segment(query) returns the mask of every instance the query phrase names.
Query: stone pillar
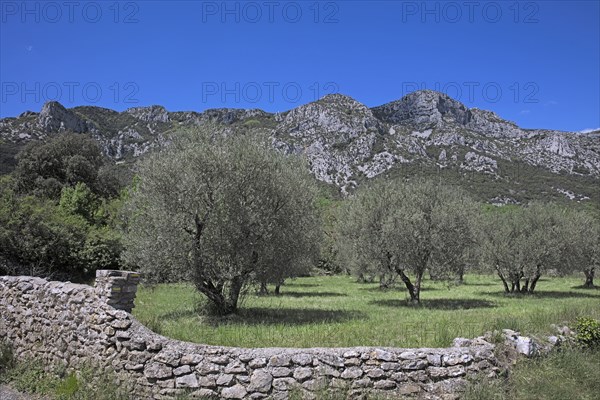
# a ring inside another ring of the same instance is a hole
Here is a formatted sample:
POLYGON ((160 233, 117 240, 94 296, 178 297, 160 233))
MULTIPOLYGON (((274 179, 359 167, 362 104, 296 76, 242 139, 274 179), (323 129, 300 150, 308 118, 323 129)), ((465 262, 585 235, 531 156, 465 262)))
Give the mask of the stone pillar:
POLYGON ((130 271, 108 270, 96 270, 95 290, 99 297, 109 305, 117 309, 123 310, 130 313, 133 308, 138 284, 140 280, 140 273, 130 271))

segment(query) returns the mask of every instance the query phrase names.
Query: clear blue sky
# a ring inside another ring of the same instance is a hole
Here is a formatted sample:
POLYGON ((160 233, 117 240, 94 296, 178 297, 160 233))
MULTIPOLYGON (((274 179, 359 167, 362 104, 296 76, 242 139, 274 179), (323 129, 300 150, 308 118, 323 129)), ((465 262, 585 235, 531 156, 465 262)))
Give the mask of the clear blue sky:
POLYGON ((344 93, 372 107, 392 101, 417 88, 441 89, 471 107, 490 109, 524 127, 575 130, 600 127, 600 1, 478 1, 470 2, 374 1, 273 1, 240 2, 146 1, 46 2, 0 1, 0 81, 2 85, 0 117, 14 116, 26 110, 38 111, 45 100, 56 99, 66 106, 95 105, 121 110, 134 106, 161 104, 169 110, 198 110, 220 107, 261 108, 270 111, 285 111, 332 92, 344 93))

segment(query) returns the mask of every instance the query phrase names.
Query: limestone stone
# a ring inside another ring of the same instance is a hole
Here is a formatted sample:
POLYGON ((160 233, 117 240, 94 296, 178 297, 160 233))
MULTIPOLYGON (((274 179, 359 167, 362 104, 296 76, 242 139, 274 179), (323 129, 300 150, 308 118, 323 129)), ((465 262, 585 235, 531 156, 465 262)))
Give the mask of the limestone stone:
POLYGON ((415 371, 411 371, 406 373, 406 377, 407 376, 409 381, 420 382, 425 382, 429 380, 429 376, 425 370, 417 370, 415 371))
POLYGON ((406 351, 401 353, 400 353, 399 357, 404 360, 414 360, 417 358, 418 358, 416 353, 412 351, 406 351))
POLYGON ((400 369, 400 365, 397 363, 389 362, 385 362, 381 364, 381 368, 386 371, 395 370, 396 370, 400 369))
POLYGON ((231 387, 225 388, 221 391, 221 397, 224 399, 243 399, 247 394, 246 388, 239 384, 235 385, 231 387))
POLYGON ((319 358, 320 362, 321 361, 325 364, 329 365, 333 367, 343 367, 344 365, 344 359, 340 357, 333 355, 321 355, 319 358))
POLYGON ((313 371, 311 368, 299 367, 301 368, 296 368, 293 373, 293 377, 300 382, 302 382, 312 377, 313 371))
POLYGON ((143 370, 144 368, 144 364, 136 364, 126 363, 124 367, 127 370, 132 370, 136 371, 143 370))
POLYGON ((181 358, 180 363, 183 365, 196 365, 201 362, 203 359, 202 355, 196 354, 184 354, 181 358))
POLYGON ((343 357, 346 358, 356 358, 360 356, 360 355, 357 351, 351 350, 343 353, 343 357))
POLYGON ((234 375, 230 374, 222 374, 220 375, 219 375, 216 381, 217 386, 229 386, 233 384, 234 380, 234 375))
POLYGON ((227 365, 230 361, 229 357, 228 357, 224 355, 220 355, 222 356, 209 357, 209 359, 208 360, 213 363, 219 365, 227 365))
POLYGON ((397 357, 392 353, 379 349, 375 349, 371 354, 371 358, 381 361, 389 361, 387 362, 393 361, 397 361, 397 357))
POLYGON ((397 382, 405 382, 409 380, 408 374, 407 374, 403 372, 396 372, 391 375, 391 379, 397 382))
POLYGON ((162 379, 169 378, 173 376, 173 372, 172 368, 164 364, 154 362, 146 366, 144 370, 144 374, 147 378, 156 379, 162 379))
POLYGON ((287 356, 279 355, 274 355, 276 356, 272 356, 269 360, 269 364, 268 365, 272 367, 287 367, 291 365, 291 358, 287 356))
POLYGON ((461 364, 465 364, 471 361, 472 360, 472 356, 468 354, 452 354, 448 355, 443 356, 443 365, 446 366, 451 366, 461 364))
POLYGON ((430 354, 426 357, 429 364, 436 367, 440 367, 442 364, 442 356, 439 354, 430 354))
POLYGON ((197 365, 196 369, 200 374, 204 375, 216 373, 220 372, 220 367, 216 364, 215 364, 208 362, 204 361, 197 365))
POLYGON ((535 345, 532 339, 528 337, 521 336, 517 336, 515 347, 517 352, 526 356, 532 356, 536 351, 535 345))
POLYGON ((429 367, 427 370, 430 376, 435 379, 443 378, 447 376, 448 376, 448 371, 446 368, 440 367, 429 367))
POLYGON ((251 392, 260 392, 267 393, 271 388, 273 380, 273 376, 269 372, 265 370, 260 369, 254 371, 251 376, 250 380, 250 384, 248 386, 248 390, 251 392))
POLYGON ((216 388, 216 382, 217 376, 215 375, 210 375, 206 376, 201 376, 199 380, 199 383, 201 387, 210 388, 216 388))
POLYGON ((386 390, 393 389, 396 387, 396 383, 394 381, 390 380, 379 380, 374 383, 373 386, 375 389, 386 390))
POLYGON ((349 367, 351 368, 347 368, 341 373, 341 378, 346 379, 356 379, 360 378, 363 374, 363 370, 361 368, 357 367, 349 367))
POLYGON ((183 365, 183 366, 176 368, 173 371, 174 375, 178 376, 186 374, 189 374, 191 371, 191 367, 188 365, 183 365))
POLYGON ((227 365, 224 370, 225 373, 236 374, 245 373, 246 369, 242 363, 238 362, 234 362, 227 365))
POLYGON ((400 364, 401 369, 406 370, 417 370, 427 368, 428 364, 426 360, 417 359, 415 360, 410 360, 402 361, 400 364))
POLYGON ((154 358, 154 360, 163 363, 168 364, 174 367, 179 366, 179 362, 181 357, 181 355, 178 351, 170 349, 164 349, 158 353, 154 358))
POLYGON ((314 358, 309 355, 304 353, 299 353, 301 354, 296 354, 292 356, 292 361, 296 364, 302 366, 306 366, 311 364, 313 359, 314 358))
POLYGON ((175 381, 177 389, 178 388, 196 388, 200 387, 199 382, 195 374, 193 373, 186 375, 178 376, 175 381))
POLYGON ((258 358, 256 358, 251 360, 249 363, 249 367, 252 368, 261 368, 266 366, 267 365, 267 361, 266 358, 262 357, 258 358))
POLYGON ((355 357, 356 358, 349 358, 344 361, 344 365, 347 366, 357 366, 361 364, 361 360, 360 359, 355 357))
POLYGON ((260 400, 264 399, 268 397, 268 395, 263 393, 257 392, 250 394, 249 398, 252 400, 260 400))
POLYGON ((375 368, 367 372, 367 376, 375 379, 383 377, 385 374, 385 372, 381 369, 379 368, 375 368))

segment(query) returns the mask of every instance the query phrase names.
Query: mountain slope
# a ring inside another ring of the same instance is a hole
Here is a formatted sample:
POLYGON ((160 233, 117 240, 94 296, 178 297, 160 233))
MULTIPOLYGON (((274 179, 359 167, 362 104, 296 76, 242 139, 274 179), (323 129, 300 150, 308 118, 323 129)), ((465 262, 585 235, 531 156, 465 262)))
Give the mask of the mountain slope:
POLYGON ((544 130, 525 130, 490 111, 471 109, 442 93, 426 90, 412 93, 400 99, 371 109, 347 96, 335 94, 282 113, 271 114, 261 110, 215 109, 199 112, 169 112, 163 106, 135 107, 122 112, 89 106, 66 109, 56 101, 45 104, 40 113, 28 111, 15 118, 0 119, 0 160, 3 173, 14 166, 13 156, 23 144, 69 131, 89 135, 99 141, 106 155, 117 161, 130 160, 169 143, 170 137, 183 128, 199 127, 229 134, 261 132, 271 136, 275 147, 285 152, 306 154, 316 179, 336 186, 345 194, 366 180, 379 176, 395 176, 436 175, 449 182, 466 186, 483 200, 499 203, 509 203, 552 198, 600 204, 600 132, 586 134, 544 130))

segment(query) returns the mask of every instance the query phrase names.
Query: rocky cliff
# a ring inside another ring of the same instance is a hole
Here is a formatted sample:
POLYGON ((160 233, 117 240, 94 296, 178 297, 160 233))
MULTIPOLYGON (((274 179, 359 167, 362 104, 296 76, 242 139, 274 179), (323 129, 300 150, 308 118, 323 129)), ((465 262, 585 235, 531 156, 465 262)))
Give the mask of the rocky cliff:
POLYGON ((0 119, 0 159, 6 172, 12 163, 7 155, 25 143, 69 131, 90 135, 100 143, 106 155, 117 161, 132 159, 169 143, 171 137, 182 129, 198 127, 230 134, 239 134, 256 131, 271 135, 275 147, 290 153, 303 153, 309 158, 312 171, 317 179, 336 186, 343 192, 348 192, 366 180, 382 175, 439 175, 445 180, 477 188, 478 196, 490 201, 500 198, 505 202, 519 202, 528 198, 548 197, 569 198, 564 192, 574 193, 573 199, 579 201, 600 201, 600 132, 582 133, 523 129, 490 111, 469 108, 444 94, 428 90, 411 93, 398 100, 371 109, 348 96, 335 94, 282 113, 271 114, 261 110, 213 109, 202 112, 169 112, 162 106, 137 107, 121 112, 89 106, 66 109, 56 101, 45 104, 40 113, 28 111, 15 118, 0 119))

